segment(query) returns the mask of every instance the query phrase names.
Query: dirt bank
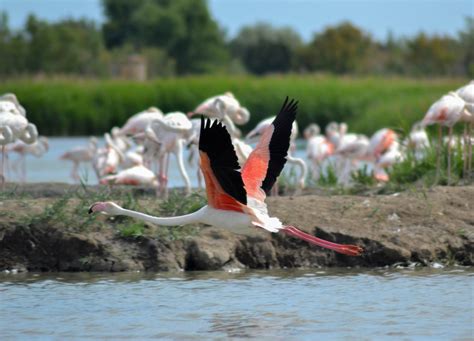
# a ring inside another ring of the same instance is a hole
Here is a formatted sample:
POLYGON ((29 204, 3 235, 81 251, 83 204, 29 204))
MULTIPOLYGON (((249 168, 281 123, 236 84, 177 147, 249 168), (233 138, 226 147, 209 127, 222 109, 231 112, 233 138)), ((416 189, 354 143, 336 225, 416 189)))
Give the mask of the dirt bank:
MULTIPOLYGON (((122 271, 143 270, 156 271, 179 270, 210 270, 240 267, 259 268, 339 266, 358 266, 369 267, 416 263, 427 265, 436 262, 451 264, 474 265, 474 186, 458 187, 439 187, 425 190, 419 189, 392 195, 362 196, 331 196, 311 195, 268 198, 269 211, 282 220, 325 239, 342 243, 358 244, 367 250, 362 257, 349 257, 316 247, 290 237, 276 234, 257 234, 252 237, 238 236, 220 229, 202 226, 168 228, 140 225, 131 219, 95 217, 87 217, 87 207, 101 188, 88 188, 87 192, 76 196, 64 195, 82 189, 61 184, 36 184, 14 189, 11 184, 0 200, 0 270, 14 269, 33 271, 122 271)), ((149 195, 147 191, 135 190, 135 196, 128 195, 129 189, 118 189, 115 193, 124 204, 146 209, 151 213, 160 212, 160 202, 149 195)))

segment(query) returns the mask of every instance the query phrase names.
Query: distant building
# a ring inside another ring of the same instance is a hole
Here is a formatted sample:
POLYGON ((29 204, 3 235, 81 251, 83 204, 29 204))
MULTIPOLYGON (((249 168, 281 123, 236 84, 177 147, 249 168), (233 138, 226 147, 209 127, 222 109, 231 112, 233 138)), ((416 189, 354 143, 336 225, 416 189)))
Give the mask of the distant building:
POLYGON ((112 74, 120 78, 131 80, 145 81, 147 78, 147 63, 146 58, 142 56, 137 54, 133 54, 128 56, 127 58, 116 64, 112 66, 112 74))

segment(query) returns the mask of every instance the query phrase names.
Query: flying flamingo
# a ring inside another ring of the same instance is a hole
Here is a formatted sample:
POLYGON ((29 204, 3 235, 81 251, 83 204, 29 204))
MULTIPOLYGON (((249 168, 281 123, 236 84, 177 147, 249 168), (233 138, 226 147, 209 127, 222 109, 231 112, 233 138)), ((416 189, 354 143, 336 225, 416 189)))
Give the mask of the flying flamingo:
MULTIPOLYGON (((296 146, 295 141, 297 137, 298 133, 298 127, 296 121, 293 121, 292 124, 290 136, 290 149, 288 153, 287 158, 288 163, 295 165, 300 168, 300 176, 297 184, 300 190, 305 187, 305 183, 307 172, 307 166, 304 160, 300 158, 293 157, 290 152, 296 151, 296 146)), ((247 141, 251 141, 256 138, 261 137, 268 127, 271 126, 275 118, 275 116, 264 119, 258 123, 256 127, 247 134, 246 139, 247 141)), ((278 191, 273 192, 276 194, 278 191)), ((276 191, 276 185, 274 189, 276 191)))
POLYGON ((466 105, 465 101, 454 92, 449 92, 448 94, 443 96, 430 107, 421 123, 424 127, 435 123, 439 124, 437 154, 437 162, 436 183, 439 179, 442 139, 442 126, 448 127, 448 184, 450 183, 451 167, 451 147, 453 127, 458 121, 467 121, 471 119, 472 115, 465 109, 466 105))
POLYGON ((360 246, 339 244, 326 241, 304 232, 293 226, 285 226, 278 218, 269 216, 264 200, 284 166, 290 143, 290 138, 292 123, 295 119, 297 107, 297 102, 293 101, 288 102, 287 97, 279 113, 271 125, 267 127, 255 149, 249 157, 241 172, 229 133, 221 122, 202 118, 199 146, 201 166, 205 179, 208 204, 194 213, 176 217, 156 217, 123 208, 112 202, 96 202, 89 208, 89 213, 100 212, 110 215, 124 215, 147 221, 154 224, 169 226, 174 226, 195 223, 202 223, 231 230, 236 233, 248 234, 251 228, 263 229, 270 232, 282 232, 308 242, 346 255, 357 256, 362 254, 363 250, 360 246))

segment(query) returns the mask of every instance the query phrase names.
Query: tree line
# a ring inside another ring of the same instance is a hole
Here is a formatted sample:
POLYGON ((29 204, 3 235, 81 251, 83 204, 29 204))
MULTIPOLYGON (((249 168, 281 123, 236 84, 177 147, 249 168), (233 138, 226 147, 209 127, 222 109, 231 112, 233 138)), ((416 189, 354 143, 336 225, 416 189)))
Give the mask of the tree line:
POLYGON ((131 55, 141 55, 146 61, 148 78, 157 77, 196 74, 236 74, 303 73, 326 72, 337 74, 393 74, 417 76, 463 76, 474 77, 474 17, 466 17, 464 27, 456 36, 419 34, 409 37, 395 37, 392 33, 383 41, 379 41, 360 28, 349 22, 342 22, 315 33, 310 42, 304 42, 298 33, 289 27, 277 27, 264 23, 243 27, 234 38, 229 39, 224 31, 212 17, 205 0, 102 0, 106 20, 102 26, 85 19, 68 19, 50 23, 30 14, 21 30, 13 30, 9 27, 7 12, 0 13, 0 76, 34 75, 55 75, 60 74, 107 78, 114 74, 114 66, 124 62, 131 55))

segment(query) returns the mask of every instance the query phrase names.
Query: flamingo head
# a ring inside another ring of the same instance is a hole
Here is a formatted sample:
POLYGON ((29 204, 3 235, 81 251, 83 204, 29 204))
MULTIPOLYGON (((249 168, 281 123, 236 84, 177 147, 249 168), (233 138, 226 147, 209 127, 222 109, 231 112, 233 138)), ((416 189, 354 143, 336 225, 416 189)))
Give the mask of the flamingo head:
POLYGON ((91 214, 97 212, 104 214, 113 216, 114 215, 118 215, 121 213, 122 209, 120 206, 112 202, 96 202, 90 206, 88 213, 91 214))

